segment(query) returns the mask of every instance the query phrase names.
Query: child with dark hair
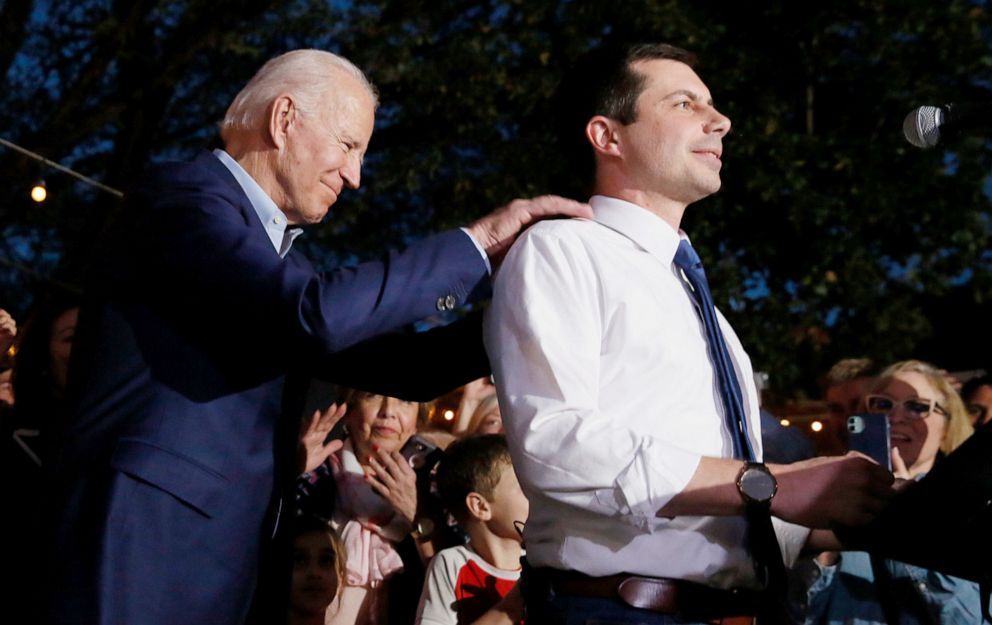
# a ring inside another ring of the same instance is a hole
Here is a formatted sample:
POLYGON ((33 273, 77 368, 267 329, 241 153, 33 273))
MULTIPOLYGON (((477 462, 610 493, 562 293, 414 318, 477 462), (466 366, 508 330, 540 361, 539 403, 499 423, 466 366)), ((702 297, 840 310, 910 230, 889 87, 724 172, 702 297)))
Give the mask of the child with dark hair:
POLYGON ((515 585, 519 577, 522 537, 520 532, 528 514, 529 506, 514 472, 505 438, 501 435, 486 435, 457 441, 448 448, 437 470, 438 489, 445 506, 469 536, 469 544, 441 550, 431 563, 421 597, 417 618, 418 625, 466 625, 470 623, 520 623, 523 605, 515 585))
POLYGON ((293 571, 289 612, 287 620, 288 625, 324 625, 328 608, 337 597, 344 575, 345 554, 341 540, 326 521, 310 517, 301 517, 295 521, 293 550, 293 571))

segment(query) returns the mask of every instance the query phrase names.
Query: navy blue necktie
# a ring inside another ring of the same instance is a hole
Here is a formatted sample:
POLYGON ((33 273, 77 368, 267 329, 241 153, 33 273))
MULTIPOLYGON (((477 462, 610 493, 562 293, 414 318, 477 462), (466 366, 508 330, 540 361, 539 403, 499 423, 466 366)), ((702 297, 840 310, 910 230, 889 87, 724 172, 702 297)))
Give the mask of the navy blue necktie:
POLYGON ((683 271, 692 289, 705 330, 708 349, 719 385, 721 399, 724 406, 725 420, 732 439, 734 458, 750 461, 756 460, 749 437, 741 390, 725 340, 719 326, 713 301, 700 258, 687 240, 683 239, 680 243, 673 262, 683 271))
MULTIPOLYGON (((715 308, 700 258, 687 240, 681 240, 673 262, 684 272, 691 287, 704 326, 709 352, 719 384, 721 398, 724 405, 726 425, 731 435, 735 458, 753 462, 755 458, 749 437, 741 390, 727 346, 717 320, 715 308)), ((781 618, 779 611, 784 601, 786 585, 785 571, 781 553, 767 508, 755 509, 749 507, 746 516, 748 524, 747 546, 754 559, 756 573, 768 591, 768 605, 763 611, 769 623, 774 623, 781 618)))

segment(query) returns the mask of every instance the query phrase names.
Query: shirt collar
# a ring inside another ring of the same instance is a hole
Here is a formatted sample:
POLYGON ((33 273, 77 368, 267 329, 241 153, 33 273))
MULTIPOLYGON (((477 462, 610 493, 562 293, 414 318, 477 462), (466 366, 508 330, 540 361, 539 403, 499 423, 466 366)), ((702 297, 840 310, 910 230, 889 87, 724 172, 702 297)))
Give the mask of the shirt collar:
POLYGON ((302 232, 302 228, 289 226, 285 215, 268 195, 238 162, 225 151, 217 148, 213 153, 230 171, 244 191, 261 222, 276 251, 283 257, 289 252, 293 242, 302 232))
POLYGON ((627 201, 607 196, 595 195, 588 201, 594 213, 595 221, 620 233, 657 258, 667 266, 672 264, 681 239, 689 239, 683 230, 676 231, 666 222, 646 209, 627 201))

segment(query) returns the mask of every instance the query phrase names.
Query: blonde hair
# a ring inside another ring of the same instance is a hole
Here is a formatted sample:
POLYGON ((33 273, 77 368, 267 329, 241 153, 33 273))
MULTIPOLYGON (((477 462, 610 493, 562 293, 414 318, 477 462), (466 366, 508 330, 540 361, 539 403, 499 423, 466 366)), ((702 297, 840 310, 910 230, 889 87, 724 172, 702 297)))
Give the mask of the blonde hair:
POLYGON ((221 124, 221 135, 226 138, 233 130, 245 131, 257 129, 261 124, 267 109, 275 99, 284 94, 291 94, 299 111, 305 115, 312 115, 318 110, 319 102, 335 88, 340 71, 356 79, 364 86, 375 106, 378 102, 376 90, 359 68, 345 58, 326 51, 311 49, 302 49, 285 53, 270 60, 262 66, 231 103, 221 124))
POLYGON ((932 364, 917 360, 908 360, 895 363, 886 368, 878 377, 872 387, 872 392, 876 392, 883 388, 897 373, 912 372, 923 375, 942 397, 942 401, 938 402, 946 413, 945 419, 946 423, 945 433, 939 449, 946 454, 954 450, 974 432, 965 407, 957 391, 951 386, 944 373, 932 364))
POLYGON ((492 393, 480 401, 473 412, 465 431, 465 436, 473 436, 480 427, 484 416, 491 411, 494 407, 499 409, 497 393, 492 393))
POLYGON ((347 582, 346 565, 347 557, 346 548, 340 535, 331 524, 326 524, 326 532, 330 540, 333 549, 335 553, 335 572, 337 576, 337 586, 335 590, 335 598, 339 597, 343 588, 347 582))

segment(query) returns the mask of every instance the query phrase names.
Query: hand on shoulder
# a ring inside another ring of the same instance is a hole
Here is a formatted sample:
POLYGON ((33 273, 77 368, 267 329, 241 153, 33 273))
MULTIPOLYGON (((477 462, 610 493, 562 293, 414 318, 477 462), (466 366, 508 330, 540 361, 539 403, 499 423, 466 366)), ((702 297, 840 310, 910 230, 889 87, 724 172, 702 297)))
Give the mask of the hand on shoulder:
POLYGON ((530 225, 540 220, 557 217, 573 217, 592 218, 592 212, 588 204, 578 202, 557 196, 547 195, 529 199, 517 199, 474 222, 466 228, 470 234, 483 248, 493 263, 497 263, 505 254, 520 233, 530 225))

